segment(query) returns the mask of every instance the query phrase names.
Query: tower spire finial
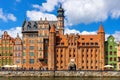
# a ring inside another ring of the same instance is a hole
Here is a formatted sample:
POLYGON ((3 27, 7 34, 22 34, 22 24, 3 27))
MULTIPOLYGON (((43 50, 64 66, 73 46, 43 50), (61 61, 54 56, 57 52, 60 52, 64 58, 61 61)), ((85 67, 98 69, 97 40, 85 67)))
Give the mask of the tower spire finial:
POLYGON ((62 3, 60 3, 60 8, 62 8, 62 3))
POLYGON ((104 32, 103 26, 101 21, 100 26, 98 32, 101 32, 99 33, 104 32))

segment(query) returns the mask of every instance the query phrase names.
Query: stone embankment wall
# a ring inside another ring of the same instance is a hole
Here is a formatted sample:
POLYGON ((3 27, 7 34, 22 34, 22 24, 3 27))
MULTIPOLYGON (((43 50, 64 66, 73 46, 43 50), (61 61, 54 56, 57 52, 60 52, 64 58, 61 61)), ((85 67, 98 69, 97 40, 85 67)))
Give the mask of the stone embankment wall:
POLYGON ((91 77, 89 76, 94 77, 104 76, 107 77, 120 77, 120 71, 0 71, 0 76, 32 76, 47 77, 91 77))

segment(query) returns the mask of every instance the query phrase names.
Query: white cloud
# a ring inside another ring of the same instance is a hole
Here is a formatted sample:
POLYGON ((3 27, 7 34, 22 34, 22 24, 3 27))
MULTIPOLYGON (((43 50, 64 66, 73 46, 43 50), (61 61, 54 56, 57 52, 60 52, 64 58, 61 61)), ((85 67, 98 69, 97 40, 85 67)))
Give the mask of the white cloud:
POLYGON ((83 31, 81 32, 77 30, 73 29, 65 28, 65 34, 72 34, 72 33, 76 34, 85 35, 93 35, 98 33, 95 31, 87 32, 89 31, 83 31))
POLYGON ((17 36, 17 32, 22 39, 22 32, 21 34, 22 30, 21 32, 21 27, 14 27, 16 28, 11 28, 7 30, 6 30, 2 31, 4 30, 0 30, 0 36, 3 36, 1 35, 5 32, 3 31, 7 31, 10 36, 14 38, 17 36))
POLYGON ((120 34, 120 31, 115 31, 115 33, 111 34, 105 34, 105 42, 109 36, 112 35, 115 39, 116 42, 120 42, 120 36, 119 38, 120 34))
POLYGON ((46 3, 42 3, 41 9, 45 11, 46 11, 50 12, 54 10, 55 6, 59 5, 58 4, 58 0, 51 0, 53 1, 49 0, 46 0, 46 3))
POLYGON ((26 13, 27 17, 31 20, 40 20, 40 18, 44 19, 47 18, 47 20, 54 20, 52 21, 57 20, 56 16, 54 14, 46 13, 48 12, 52 12, 54 9, 56 5, 57 7, 58 1, 59 0, 52 0, 54 1, 49 0, 45 0, 47 1, 41 4, 43 5, 41 6, 37 4, 33 4, 32 7, 36 9, 39 9, 37 10, 33 10, 29 11, 31 10, 26 11, 26 13))
POLYGON ((36 8, 41 10, 40 11, 44 12, 48 11, 46 12, 52 12, 59 3, 62 3, 63 5, 64 10, 65 8, 65 12, 66 20, 67 24, 71 26, 72 25, 74 25, 82 23, 88 24, 94 22, 99 22, 107 20, 108 17, 115 18, 119 18, 120 16, 120 4, 119 6, 120 0, 113 0, 115 1, 111 0, 107 1, 108 0, 56 0, 50 1, 52 0, 46 0, 46 2, 42 3, 42 5, 41 6, 37 5, 37 4, 32 7, 36 8))
POLYGON ((6 18, 6 15, 5 17, 2 9, 1 7, 0 9, 0 19, 4 20, 4 21, 8 20, 6 18))
POLYGON ((2 19, 4 21, 13 20, 11 21, 16 21, 17 20, 15 16, 13 14, 9 13, 8 14, 4 13, 2 8, 0 8, 0 19, 2 19))
POLYGON ((115 41, 120 42, 120 36, 119 38, 120 34, 120 31, 115 31, 115 33, 113 35, 115 39, 115 41))
POLYGON ((74 24, 84 23, 86 24, 94 22, 98 22, 105 21, 109 16, 113 18, 119 18, 120 16, 120 4, 119 6, 120 0, 114 0, 116 1, 110 0, 109 1, 103 0, 67 0, 63 2, 63 6, 65 10, 65 15, 67 18, 68 23, 75 25, 74 24), (71 5, 76 4, 73 6, 71 5))
POLYGON ((105 34, 105 41, 107 41, 107 38, 111 35, 109 34, 105 34))
POLYGON ((47 18, 47 20, 57 20, 56 16, 55 15, 42 12, 34 10, 30 11, 26 11, 28 12, 26 13, 28 18, 31 20, 40 20, 40 18, 44 19, 47 18))
POLYGON ((114 10, 110 12, 112 13, 111 17, 114 18, 119 18, 120 16, 120 10, 114 10))
POLYGON ((93 22, 97 22, 106 20, 108 16, 107 15, 107 10, 105 10, 106 8, 103 0, 66 0, 63 4, 63 6, 65 10, 65 15, 67 18, 68 23, 73 24, 73 25, 76 24, 83 23, 87 24, 93 22), (75 4, 74 6, 72 5, 75 4))
POLYGON ((7 15, 8 19, 9 19, 13 21, 16 21, 16 17, 12 14, 9 14, 7 15))
POLYGON ((33 4, 32 7, 38 9, 39 9, 41 8, 42 7, 37 4, 33 4))
POLYGON ((69 34, 73 33, 75 34, 79 34, 81 33, 77 30, 73 29, 71 30, 67 28, 65 28, 65 30, 64 34, 69 34))

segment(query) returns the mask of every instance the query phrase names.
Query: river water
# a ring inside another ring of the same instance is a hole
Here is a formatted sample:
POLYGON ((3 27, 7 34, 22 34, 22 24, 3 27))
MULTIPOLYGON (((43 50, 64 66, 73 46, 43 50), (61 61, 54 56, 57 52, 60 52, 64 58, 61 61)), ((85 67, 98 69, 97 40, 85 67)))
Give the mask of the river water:
POLYGON ((120 78, 72 78, 72 77, 70 78, 66 77, 68 78, 55 77, 57 78, 52 78, 48 77, 50 78, 46 77, 48 78, 44 77, 40 78, 41 77, 0 77, 0 80, 120 80, 120 78))

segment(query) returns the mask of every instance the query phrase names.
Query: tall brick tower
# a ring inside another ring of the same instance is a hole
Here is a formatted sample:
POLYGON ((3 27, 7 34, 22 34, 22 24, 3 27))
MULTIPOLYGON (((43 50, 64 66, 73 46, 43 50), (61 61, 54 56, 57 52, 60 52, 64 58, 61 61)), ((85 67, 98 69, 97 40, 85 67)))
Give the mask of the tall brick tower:
POLYGON ((99 64, 100 68, 101 69, 103 70, 104 68, 104 63, 105 65, 104 60, 104 52, 105 54, 104 49, 104 45, 105 41, 104 43, 105 39, 105 33, 102 25, 101 23, 98 31, 99 42, 100 48, 99 58, 101 59, 99 59, 100 61, 99 60, 100 66, 99 64))
POLYGON ((59 34, 64 34, 64 8, 63 10, 62 5, 60 5, 60 7, 57 12, 58 12, 57 19, 58 22, 57 23, 59 34))
POLYGON ((48 65, 48 69, 51 70, 56 70, 55 67, 55 60, 56 62, 55 57, 55 50, 56 42, 56 38, 55 25, 52 25, 50 30, 49 37, 49 45, 48 58, 48 62, 49 60, 48 65))

